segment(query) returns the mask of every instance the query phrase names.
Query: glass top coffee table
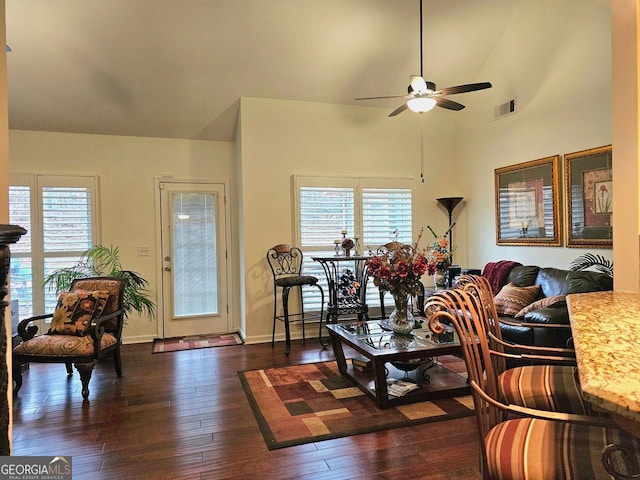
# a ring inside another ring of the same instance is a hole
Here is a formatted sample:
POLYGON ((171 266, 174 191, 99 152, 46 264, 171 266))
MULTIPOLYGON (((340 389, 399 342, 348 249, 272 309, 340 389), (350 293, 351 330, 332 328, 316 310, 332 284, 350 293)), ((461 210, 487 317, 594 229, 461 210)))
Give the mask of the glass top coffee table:
POLYGON ((387 374, 403 381, 406 372, 414 369, 418 371, 434 357, 461 353, 461 348, 453 329, 449 330, 442 336, 435 336, 426 328, 415 329, 412 336, 397 335, 383 328, 385 321, 368 321, 349 323, 326 324, 340 373, 354 381, 363 392, 371 397, 381 409, 393 406, 445 397, 469 394, 470 389, 465 378, 442 368, 438 372, 434 372, 433 379, 415 373, 409 380, 419 387, 401 396, 390 395, 387 383, 387 374), (371 371, 360 371, 347 361, 344 350, 345 345, 354 350, 367 359, 372 366, 371 371))

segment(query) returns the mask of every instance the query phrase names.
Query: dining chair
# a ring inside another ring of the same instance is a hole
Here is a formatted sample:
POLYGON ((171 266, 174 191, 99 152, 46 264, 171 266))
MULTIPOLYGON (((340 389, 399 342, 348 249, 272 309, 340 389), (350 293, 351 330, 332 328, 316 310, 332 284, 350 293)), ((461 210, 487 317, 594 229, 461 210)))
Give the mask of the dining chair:
POLYGON ((471 385, 481 449, 480 468, 484 479, 519 480, 599 479, 628 479, 640 474, 640 440, 619 429, 610 418, 548 411, 511 404, 501 396, 499 377, 493 358, 493 352, 489 343, 485 307, 478 296, 458 288, 436 292, 427 301, 428 321, 430 330, 438 334, 444 330, 443 323, 452 324, 458 334, 471 385))
POLYGON ((290 327, 291 322, 301 322, 303 342, 305 341, 305 320, 319 320, 319 339, 322 344, 322 321, 324 309, 324 291, 318 283, 318 278, 311 275, 303 275, 303 253, 299 248, 288 244, 278 244, 268 250, 266 258, 273 274, 274 307, 273 312, 272 339, 272 346, 274 346, 275 339, 276 321, 279 320, 283 322, 285 327, 285 355, 289 355, 291 342, 290 327), (304 305, 303 287, 312 287, 318 289, 321 298, 320 313, 305 314, 304 305), (297 288, 299 293, 299 301, 300 311, 296 313, 289 312, 289 293, 292 288, 297 288), (282 305, 282 315, 277 315, 277 301, 278 289, 281 289, 282 305))
POLYGON ((579 382, 575 358, 567 349, 514 344, 503 340, 490 284, 485 277, 477 275, 464 275, 459 278, 456 287, 474 295, 482 307, 480 319, 484 322, 494 367, 498 376, 501 398, 507 402, 527 407, 555 411, 588 415, 599 415, 583 397, 579 382), (519 366, 507 367, 507 359, 517 359, 519 366), (530 365, 519 365, 527 362, 530 365))
POLYGON ((17 325, 20 342, 13 350, 13 367, 14 395, 18 392, 22 385, 22 363, 64 363, 69 377, 73 374, 72 364, 78 370, 82 386, 82 397, 87 400, 89 393, 89 385, 94 367, 97 362, 106 358, 112 358, 117 376, 122 376, 122 366, 120 352, 124 319, 123 308, 124 290, 128 279, 121 277, 92 277, 75 279, 72 283, 68 292, 61 292, 54 312, 24 319, 17 325), (47 332, 37 336, 38 328, 36 322, 51 319, 50 327, 47 332))
POLYGON ((537 328, 555 330, 561 330, 570 329, 570 325, 544 324, 546 323, 534 324, 522 322, 518 324, 507 321, 498 314, 491 285, 488 278, 481 275, 471 274, 466 274, 459 277, 456 288, 472 288, 481 298, 489 316, 492 320, 490 327, 491 339, 503 352, 526 353, 542 356, 542 360, 546 362, 563 363, 576 365, 575 352, 572 346, 568 345, 564 348, 558 347, 521 344, 504 340, 500 326, 505 323, 514 326, 522 325, 526 328, 537 328))

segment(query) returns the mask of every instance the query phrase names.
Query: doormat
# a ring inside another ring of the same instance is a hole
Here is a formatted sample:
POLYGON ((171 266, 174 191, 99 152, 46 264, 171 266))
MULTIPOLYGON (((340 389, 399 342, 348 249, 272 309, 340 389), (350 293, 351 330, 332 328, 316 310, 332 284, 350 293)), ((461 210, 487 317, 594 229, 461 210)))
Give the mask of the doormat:
MULTIPOLYGON (((308 443, 424 423, 474 415, 472 396, 444 398, 383 409, 379 409, 374 402, 347 378, 340 375, 336 361, 238 372, 242 384, 267 446, 270 450, 308 443)), ((439 367, 445 368, 446 362, 442 361, 439 367)), ((449 356, 442 356, 439 360, 444 360, 449 356)))
POLYGON ((241 345, 244 343, 242 338, 236 333, 230 333, 219 335, 204 335, 192 336, 176 337, 165 339, 154 339, 152 353, 161 353, 195 349, 217 347, 235 345, 241 345))

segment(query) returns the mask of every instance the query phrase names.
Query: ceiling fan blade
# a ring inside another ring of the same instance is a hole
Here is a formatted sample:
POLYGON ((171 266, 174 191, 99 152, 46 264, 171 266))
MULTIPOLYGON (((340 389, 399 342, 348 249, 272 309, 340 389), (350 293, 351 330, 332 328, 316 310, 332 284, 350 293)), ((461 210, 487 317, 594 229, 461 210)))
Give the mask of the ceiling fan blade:
POLYGON ((390 117, 395 116, 401 113, 408 108, 407 104, 405 103, 403 104, 388 115, 390 117))
POLYGON ((427 83, 422 76, 412 75, 411 74, 410 79, 409 93, 415 93, 422 94, 427 93, 427 83))
POLYGON ((444 89, 434 92, 435 95, 449 95, 463 93, 480 90, 493 87, 490 82, 481 82, 483 83, 478 83, 462 85, 444 88, 444 89))
POLYGON ((368 100, 383 99, 402 98, 410 98, 406 95, 397 95, 393 96, 383 96, 369 97, 365 97, 355 98, 356 101, 361 100, 368 100))
POLYGON ((464 105, 442 97, 436 97, 432 97, 436 102, 437 106, 451 110, 458 111, 464 109, 465 107, 464 105))

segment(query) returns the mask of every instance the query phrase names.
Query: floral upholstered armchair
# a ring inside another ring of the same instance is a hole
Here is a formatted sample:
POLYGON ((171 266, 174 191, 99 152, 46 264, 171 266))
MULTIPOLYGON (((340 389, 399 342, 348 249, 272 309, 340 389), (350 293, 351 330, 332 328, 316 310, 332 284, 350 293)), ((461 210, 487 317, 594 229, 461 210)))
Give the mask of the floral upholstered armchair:
POLYGON ((72 363, 80 374, 83 398, 87 399, 89 395, 89 383, 95 363, 107 357, 113 358, 117 375, 121 377, 122 371, 120 352, 123 323, 123 297, 127 279, 118 277, 94 277, 74 279, 69 291, 60 293, 55 312, 24 319, 18 324, 18 332, 21 342, 13 349, 13 376, 15 384, 14 393, 18 392, 22 385, 21 363, 65 363, 68 376, 73 374, 72 363), (51 318, 49 331, 37 336, 38 327, 32 322, 51 318))

